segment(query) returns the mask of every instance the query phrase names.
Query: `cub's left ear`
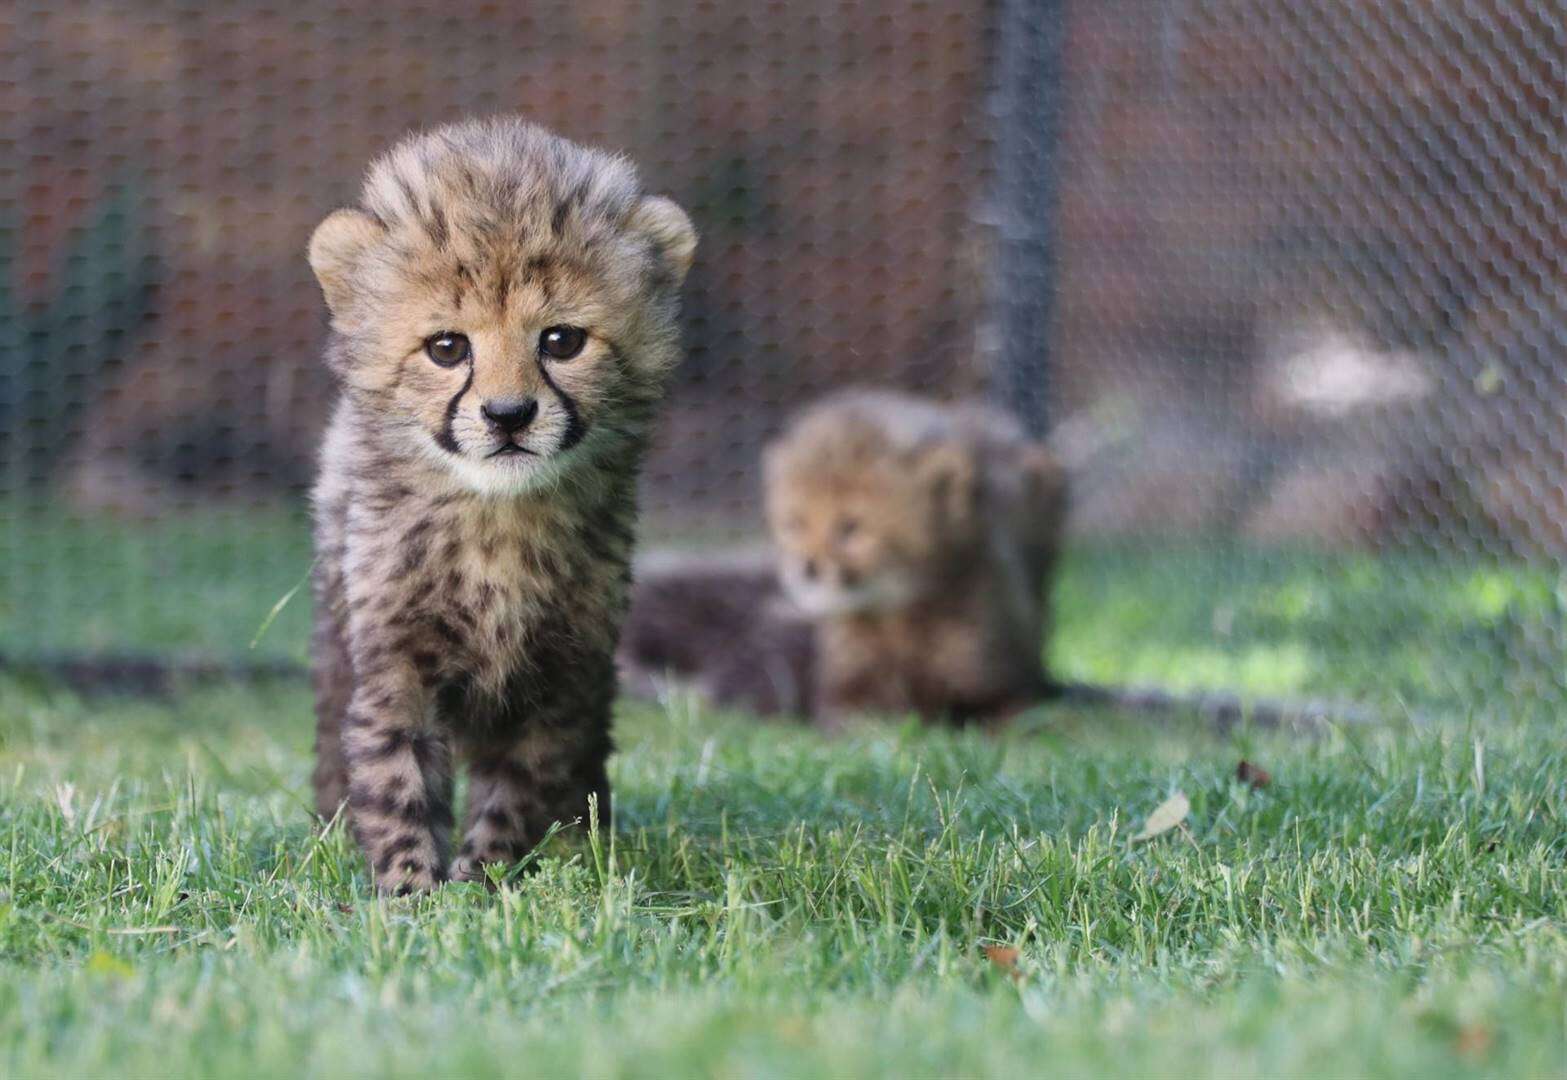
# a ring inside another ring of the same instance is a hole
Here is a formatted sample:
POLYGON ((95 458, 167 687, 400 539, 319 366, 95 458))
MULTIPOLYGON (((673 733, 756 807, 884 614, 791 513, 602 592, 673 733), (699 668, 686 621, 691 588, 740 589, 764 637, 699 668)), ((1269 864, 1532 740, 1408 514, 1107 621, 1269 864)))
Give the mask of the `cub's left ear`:
POLYGON ((959 440, 944 440, 929 444, 918 451, 914 466, 935 507, 950 521, 964 521, 971 517, 978 503, 978 465, 974 451, 959 440))
POLYGON ((687 214, 673 201, 663 196, 650 196, 642 197, 627 219, 626 228, 632 233, 647 238, 657 257, 661 268, 676 289, 681 285, 692 263, 697 243, 697 235, 687 214))

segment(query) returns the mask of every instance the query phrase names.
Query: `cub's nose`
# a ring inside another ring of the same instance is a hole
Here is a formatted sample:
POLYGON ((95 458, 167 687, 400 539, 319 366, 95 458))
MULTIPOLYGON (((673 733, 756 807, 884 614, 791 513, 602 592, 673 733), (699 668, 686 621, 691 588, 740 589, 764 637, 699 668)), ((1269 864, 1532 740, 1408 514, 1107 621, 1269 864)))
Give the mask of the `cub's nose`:
POLYGON ((538 409, 538 401, 532 397, 495 399, 485 402, 481 407, 481 414, 494 426, 506 434, 512 434, 526 427, 536 416, 538 409))

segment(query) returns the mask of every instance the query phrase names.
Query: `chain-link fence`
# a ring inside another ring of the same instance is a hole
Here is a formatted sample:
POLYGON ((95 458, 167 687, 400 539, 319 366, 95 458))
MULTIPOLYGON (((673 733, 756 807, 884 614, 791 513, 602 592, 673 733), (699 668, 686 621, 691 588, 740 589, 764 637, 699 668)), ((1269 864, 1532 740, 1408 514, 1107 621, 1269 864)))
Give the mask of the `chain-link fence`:
MULTIPOLYGON (((627 150, 651 182, 687 206, 704 238, 686 300, 689 358, 674 388, 646 485, 647 532, 662 543, 709 544, 759 533, 757 455, 791 409, 848 383, 895 385, 952 398, 992 393, 1020 409, 1071 463, 1076 491, 1056 650, 1066 675, 1300 691, 1475 710, 1560 699, 1566 597, 1553 558, 1567 543, 1562 212, 1566 18, 1556 5, 1518 0, 1292 3, 1283 0, 997 0, 991 4, 612 0, 208 5, 182 0, 55 5, 19 0, 0 12, 0 653, 241 653, 310 560, 302 497, 331 389, 319 356, 325 317, 301 251, 315 221, 353 196, 365 161, 406 129, 471 114, 519 110, 575 139, 627 150)), ((303 655, 305 603, 286 605, 257 647, 265 655, 303 655)))

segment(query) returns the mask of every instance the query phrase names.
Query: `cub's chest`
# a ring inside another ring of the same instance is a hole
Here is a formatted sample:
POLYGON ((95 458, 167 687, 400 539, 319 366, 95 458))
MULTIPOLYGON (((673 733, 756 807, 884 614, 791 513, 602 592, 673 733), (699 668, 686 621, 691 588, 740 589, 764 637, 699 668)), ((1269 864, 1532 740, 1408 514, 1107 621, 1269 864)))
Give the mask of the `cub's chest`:
POLYGON ((600 573, 569 549, 570 529, 552 516, 489 508, 467 509, 439 506, 403 507, 398 514, 360 518, 350 537, 347 572, 351 606, 362 613, 364 630, 395 634, 403 648, 440 654, 447 662, 469 667, 474 661, 521 649, 540 627, 559 623, 562 611, 579 610, 590 623, 600 573))

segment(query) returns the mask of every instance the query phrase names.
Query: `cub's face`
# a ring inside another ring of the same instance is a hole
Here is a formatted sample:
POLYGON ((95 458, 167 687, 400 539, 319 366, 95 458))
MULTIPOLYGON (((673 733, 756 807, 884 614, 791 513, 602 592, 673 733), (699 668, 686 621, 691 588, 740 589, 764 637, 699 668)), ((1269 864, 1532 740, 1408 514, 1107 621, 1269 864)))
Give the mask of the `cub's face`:
POLYGON ((968 540, 971 522, 965 511, 963 463, 943 451, 924 460, 868 462, 852 467, 825 467, 809 460, 792 460, 786 446, 771 453, 767 464, 767 515, 780 558, 780 581, 795 604, 812 617, 896 611, 941 588, 954 558, 968 540))
POLYGON ((564 257, 524 254, 514 271, 499 270, 500 258, 465 260, 473 286, 454 268, 448 282, 427 282, 420 274, 403 273, 377 301, 360 336, 355 385, 369 387, 396 440, 406 450, 451 471, 473 490, 494 493, 518 492, 559 476, 579 457, 586 457, 604 435, 618 430, 619 413, 649 395, 648 378, 628 359, 642 298, 612 279, 564 257), (499 283, 502 273, 515 275, 508 285, 499 283))
POLYGON ((687 218, 671 201, 639 193, 624 163, 525 128, 522 137, 408 143, 372 168, 363 209, 338 211, 321 224, 311 242, 311 261, 325 292, 339 339, 334 361, 347 388, 378 418, 385 443, 448 471, 473 491, 510 494, 559 479, 640 424, 675 358, 674 303, 696 242, 687 218))

